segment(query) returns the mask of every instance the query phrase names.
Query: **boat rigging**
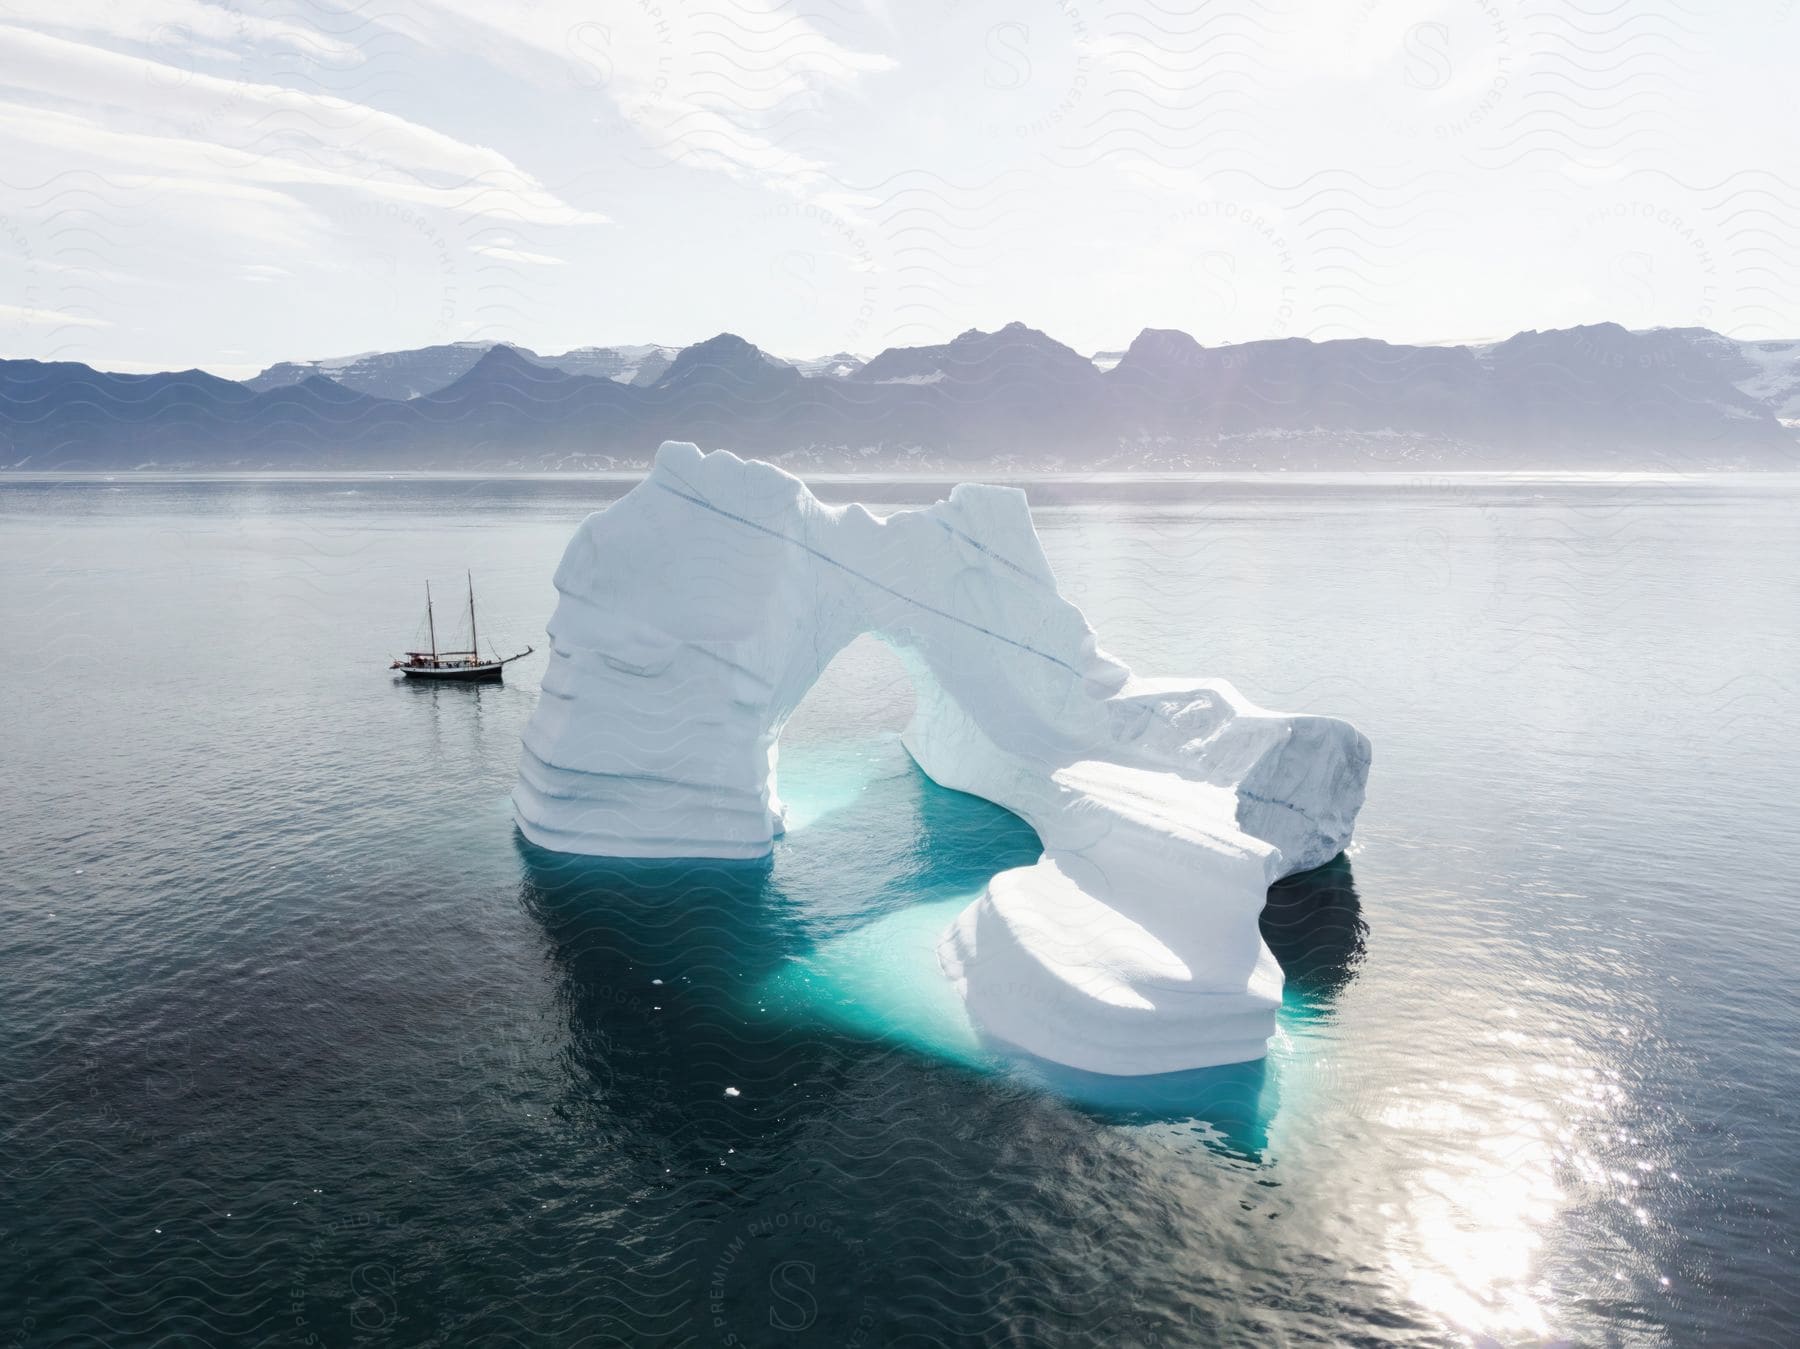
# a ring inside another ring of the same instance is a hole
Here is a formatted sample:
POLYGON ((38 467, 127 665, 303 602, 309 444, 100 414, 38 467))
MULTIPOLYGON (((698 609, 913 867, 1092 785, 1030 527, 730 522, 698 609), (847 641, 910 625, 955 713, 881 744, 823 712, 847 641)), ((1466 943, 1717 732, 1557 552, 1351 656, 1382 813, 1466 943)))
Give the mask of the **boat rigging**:
POLYGON ((501 682, 504 666, 533 652, 531 645, 516 655, 501 657, 495 652, 484 659, 479 650, 472 577, 469 573, 468 582, 469 649, 439 651, 435 628, 435 615, 429 581, 426 582, 427 606, 426 616, 430 650, 405 652, 402 658, 392 661, 390 668, 401 672, 406 678, 471 682, 501 682))

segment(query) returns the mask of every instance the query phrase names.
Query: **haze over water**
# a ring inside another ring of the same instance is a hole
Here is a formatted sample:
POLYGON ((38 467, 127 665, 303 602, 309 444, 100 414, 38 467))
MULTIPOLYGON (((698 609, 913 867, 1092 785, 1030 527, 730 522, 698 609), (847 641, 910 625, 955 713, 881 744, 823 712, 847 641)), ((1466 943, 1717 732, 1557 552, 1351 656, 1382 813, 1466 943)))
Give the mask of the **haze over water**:
MULTIPOLYGON (((1798 785, 1800 482, 1787 478, 1632 481, 1464 478, 1030 485, 1047 554, 1107 648, 1145 674, 1224 675, 1262 704, 1347 716, 1376 747, 1353 855, 1275 892, 1264 930, 1290 974, 1286 1009, 1267 1063, 1132 1096, 996 1070, 963 1041, 929 971, 929 936, 992 872, 1036 856, 1032 831, 998 808, 927 783, 896 743, 912 698, 899 662, 873 641, 846 650, 788 728, 780 766, 794 826, 767 866, 575 863, 521 847, 506 802, 542 665, 553 569, 574 524, 626 484, 542 479, 0 480, 0 628, 13 661, 0 773, 0 1336, 6 1343, 145 1342, 843 1344, 1784 1343, 1796 1322, 1800 923, 1783 859, 1798 785), (383 668, 412 639, 427 575, 453 595, 466 567, 496 645, 540 648, 496 688, 410 687, 383 668)), ((938 496, 931 485, 824 483, 821 496, 891 506, 938 496)))

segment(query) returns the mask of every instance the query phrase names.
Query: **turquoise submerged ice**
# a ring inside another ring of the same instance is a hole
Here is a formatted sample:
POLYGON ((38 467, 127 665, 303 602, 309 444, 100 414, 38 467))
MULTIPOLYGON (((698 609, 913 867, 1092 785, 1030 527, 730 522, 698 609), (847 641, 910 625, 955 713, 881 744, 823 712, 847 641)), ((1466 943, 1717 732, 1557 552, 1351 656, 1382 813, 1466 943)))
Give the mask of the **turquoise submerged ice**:
POLYGON ((527 728, 514 804, 518 827, 531 842, 556 851, 608 856, 746 858, 767 855, 787 816, 776 789, 780 729, 833 657, 860 634, 875 633, 902 654, 918 700, 903 743, 925 773, 943 785, 985 797, 1024 818, 1045 845, 1036 864, 1000 872, 937 935, 937 962, 984 1041, 1087 1072, 1142 1076, 1262 1057, 1280 1002, 1282 973, 1259 934, 1258 917, 1271 882, 1328 861, 1348 844, 1371 760, 1367 739, 1344 721, 1257 709, 1221 680, 1141 679, 1102 651, 1080 612, 1060 595, 1019 490, 963 484, 934 506, 877 517, 860 506, 828 507, 781 469, 667 442, 641 485, 580 526, 560 565, 544 694, 527 728))

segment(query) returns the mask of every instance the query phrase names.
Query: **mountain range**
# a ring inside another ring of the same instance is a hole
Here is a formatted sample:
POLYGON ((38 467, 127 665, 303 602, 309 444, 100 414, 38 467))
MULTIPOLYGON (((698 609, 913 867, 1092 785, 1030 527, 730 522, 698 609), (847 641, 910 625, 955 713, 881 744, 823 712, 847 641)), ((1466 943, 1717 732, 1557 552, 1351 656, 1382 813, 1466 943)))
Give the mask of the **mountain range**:
POLYGON ((507 343, 459 343, 325 360, 283 362, 241 382, 194 370, 150 375, 106 373, 75 362, 0 361, 0 467, 21 470, 453 469, 483 471, 641 467, 665 437, 732 449, 802 469, 908 471, 1171 471, 1217 469, 1778 469, 1800 462, 1800 341, 1744 342, 1698 328, 1631 331, 1612 323, 1521 334, 1489 345, 1411 346, 1366 339, 1323 341, 1289 338, 1207 347, 1180 330, 1144 329, 1127 349, 1088 356, 1015 322, 991 333, 973 329, 946 343, 788 362, 728 333, 691 346, 584 347, 550 357, 507 343))

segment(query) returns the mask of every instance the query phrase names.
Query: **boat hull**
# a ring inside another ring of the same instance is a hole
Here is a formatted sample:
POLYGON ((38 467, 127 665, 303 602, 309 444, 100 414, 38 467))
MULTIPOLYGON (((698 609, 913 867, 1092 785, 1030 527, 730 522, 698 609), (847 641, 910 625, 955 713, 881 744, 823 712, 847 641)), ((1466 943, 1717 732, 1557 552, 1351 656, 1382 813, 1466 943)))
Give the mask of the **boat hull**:
POLYGON ((408 679, 442 682, 501 682, 503 678, 503 661, 472 666, 451 667, 401 666, 400 671, 408 679))

